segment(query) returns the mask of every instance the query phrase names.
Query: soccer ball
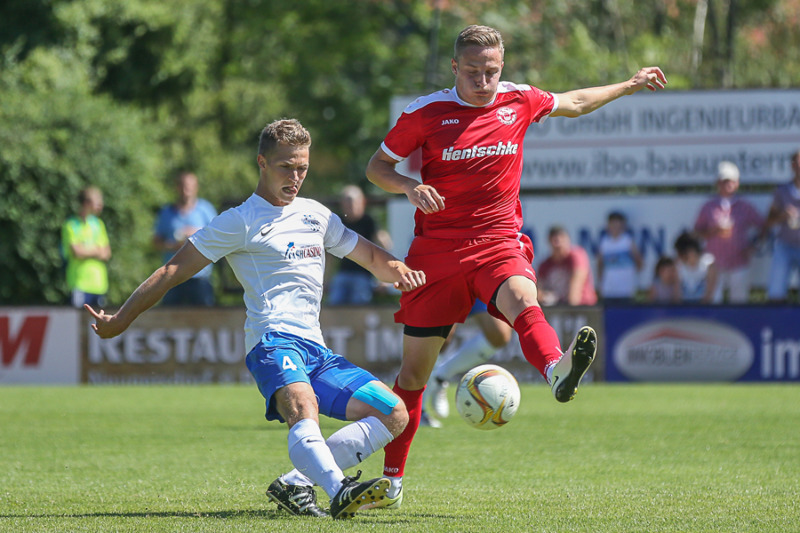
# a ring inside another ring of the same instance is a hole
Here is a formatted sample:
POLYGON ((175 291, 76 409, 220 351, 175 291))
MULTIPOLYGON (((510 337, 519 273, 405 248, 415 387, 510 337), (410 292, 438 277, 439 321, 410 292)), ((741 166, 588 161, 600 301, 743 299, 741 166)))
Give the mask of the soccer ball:
POLYGON ((516 379, 505 369, 496 365, 487 364, 476 367, 466 373, 459 383, 456 393, 456 407, 462 418, 470 425, 475 428, 485 430, 495 429, 507 423, 513 417, 517 410, 520 402, 520 391, 516 379))

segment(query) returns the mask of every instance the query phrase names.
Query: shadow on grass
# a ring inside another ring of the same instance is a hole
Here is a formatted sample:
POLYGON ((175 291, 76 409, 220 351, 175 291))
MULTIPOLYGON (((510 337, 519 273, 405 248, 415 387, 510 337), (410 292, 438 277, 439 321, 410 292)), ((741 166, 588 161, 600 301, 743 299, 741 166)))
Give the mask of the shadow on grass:
MULTIPOLYGON (((63 513, 40 513, 18 514, 4 513, 0 514, 0 519, 7 518, 26 518, 30 519, 45 518, 117 518, 206 518, 218 519, 247 518, 275 520, 295 519, 300 520, 313 520, 312 518, 294 516, 280 510, 219 510, 221 511, 197 512, 184 511, 128 512, 63 513)), ((382 512, 363 512, 358 514, 356 518, 368 518, 370 522, 378 524, 390 524, 417 523, 421 520, 428 519, 450 519, 457 518, 452 515, 425 513, 414 513, 399 515, 392 512, 390 516, 382 512)))
POLYGON ((72 513, 59 514, 59 513, 0 514, 0 518, 96 518, 105 517, 128 518, 213 518, 217 519, 242 518, 263 518, 272 519, 293 518, 290 514, 276 510, 222 510, 220 511, 197 512, 185 511, 166 511, 116 512, 72 513))

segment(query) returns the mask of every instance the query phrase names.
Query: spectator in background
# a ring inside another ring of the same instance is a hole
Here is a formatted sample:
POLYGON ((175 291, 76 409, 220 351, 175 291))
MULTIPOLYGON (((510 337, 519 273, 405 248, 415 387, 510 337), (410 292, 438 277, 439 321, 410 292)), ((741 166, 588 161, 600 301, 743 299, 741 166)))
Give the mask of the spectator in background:
POLYGON ((551 247, 551 256, 544 260, 537 270, 538 274, 539 301, 544 305, 566 304, 571 305, 593 305, 597 303, 597 298, 588 254, 583 248, 577 245, 573 246, 568 232, 562 226, 553 226, 549 231, 549 243, 551 247))
MULTIPOLYGON (((334 275, 330 282, 330 294, 328 302, 331 305, 364 305, 371 302, 377 281, 367 270, 347 258, 343 258, 340 263, 338 272, 334 275)), ((391 242, 385 232, 380 231, 376 222, 366 211, 367 203, 364 193, 358 186, 348 185, 342 189, 340 199, 343 223, 347 228, 387 249, 391 247, 391 242)))
POLYGON ((765 231, 777 224, 778 230, 775 242, 770 273, 767 295, 770 301, 781 302, 786 301, 790 278, 793 270, 800 270, 800 149, 791 156, 791 166, 793 173, 793 178, 789 183, 779 186, 775 191, 765 226, 765 231))
POLYGON ((648 301, 655 303, 678 303, 681 299, 681 287, 677 267, 673 258, 666 256, 661 256, 655 267, 653 282, 648 293, 648 301))
POLYGON ((712 303, 723 303, 725 289, 730 303, 746 303, 749 299, 751 282, 750 271, 750 260, 753 247, 753 239, 755 231, 763 226, 764 220, 752 204, 736 196, 740 181, 740 173, 738 168, 733 162, 723 161, 719 163, 716 181, 717 195, 702 206, 695 223, 694 230, 706 242, 706 250, 713 255, 718 275, 717 281, 712 298, 712 303))
POLYGON ((625 216, 619 212, 613 212, 608 215, 607 226, 600 240, 597 261, 598 277, 600 281, 600 293, 604 301, 629 301, 634 299, 638 286, 638 273, 642 267, 642 258, 631 233, 628 229, 625 216))
POLYGON ((62 254, 66 261, 66 280, 70 295, 71 305, 81 307, 85 304, 96 306, 105 305, 105 296, 108 290, 108 282, 107 263, 111 256, 111 250, 105 225, 99 217, 104 207, 102 192, 96 187, 91 186, 81 190, 78 198, 80 206, 78 214, 67 219, 62 228, 62 254))
POLYGON ((706 303, 711 303, 716 285, 717 277, 717 271, 712 254, 704 252, 700 240, 694 233, 684 232, 676 239, 675 248, 678 257, 677 268, 681 291, 681 300, 685 302, 706 303))
MULTIPOLYGON (((164 264, 183 246, 189 236, 208 224, 218 214, 212 204, 206 200, 198 197, 199 184, 197 176, 191 172, 181 171, 176 176, 177 201, 173 204, 165 205, 160 211, 156 222, 153 241, 156 248, 162 252, 164 264)), ((161 303, 166 306, 214 306, 214 294, 211 282, 212 266, 210 263, 190 279, 167 292, 161 303)))

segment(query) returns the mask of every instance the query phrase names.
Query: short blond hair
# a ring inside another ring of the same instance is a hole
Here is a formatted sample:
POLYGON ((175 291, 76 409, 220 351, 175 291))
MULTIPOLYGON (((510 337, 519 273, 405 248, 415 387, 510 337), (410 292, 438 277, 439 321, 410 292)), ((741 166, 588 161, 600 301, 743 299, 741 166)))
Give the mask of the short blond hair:
POLYGON ((259 138, 258 155, 265 155, 273 150, 279 142, 290 146, 303 147, 307 147, 311 145, 311 137, 309 133, 301 124, 297 119, 279 119, 267 125, 262 131, 259 138))
POLYGON ((470 25, 460 32, 455 42, 454 49, 454 57, 457 61, 464 49, 470 46, 490 47, 499 48, 502 57, 504 54, 504 46, 502 37, 499 31, 491 27, 478 25, 470 25))

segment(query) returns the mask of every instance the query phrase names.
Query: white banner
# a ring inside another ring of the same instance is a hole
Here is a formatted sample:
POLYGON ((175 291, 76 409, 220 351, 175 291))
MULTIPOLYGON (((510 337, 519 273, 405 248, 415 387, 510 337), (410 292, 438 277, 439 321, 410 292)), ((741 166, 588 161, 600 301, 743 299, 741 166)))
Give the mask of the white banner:
MULTIPOLYGON (((524 161, 521 184, 523 189, 590 187, 706 185, 714 178, 719 160, 731 160, 739 166, 743 183, 777 183, 789 180, 791 174, 789 156, 800 148, 800 90, 674 91, 668 90, 654 94, 647 91, 612 102, 599 110, 579 118, 554 117, 531 126, 525 138, 524 161)), ((419 179, 419 156, 415 154, 397 168, 402 172, 419 179)), ((392 101, 391 114, 393 123, 413 97, 397 97, 392 101)))
MULTIPOLYGON (((585 248, 592 260, 593 268, 596 274, 596 256, 602 231, 605 229, 607 217, 611 211, 620 211, 627 217, 629 226, 642 253, 645 263, 639 278, 639 285, 643 290, 651 285, 655 265, 661 255, 674 256, 673 244, 678 235, 684 230, 693 228, 695 220, 703 203, 709 199, 711 195, 689 194, 675 195, 620 196, 616 195, 578 196, 563 196, 559 197, 526 195, 521 198, 525 222, 522 230, 532 238, 536 257, 533 265, 537 265, 551 254, 546 234, 552 225, 562 225, 569 233, 573 242, 585 248)), ((393 253, 398 257, 405 257, 413 235, 413 208, 404 196, 388 201, 388 228, 394 244, 393 253)), ((763 287, 766 283, 771 255, 771 243, 759 249, 752 262, 753 287, 763 287)), ((752 203, 765 217, 771 201, 771 195, 767 194, 741 195, 752 203)))
POLYGON ((76 384, 79 380, 80 323, 78 310, 70 308, 30 308, 0 308, 0 384, 76 384))

